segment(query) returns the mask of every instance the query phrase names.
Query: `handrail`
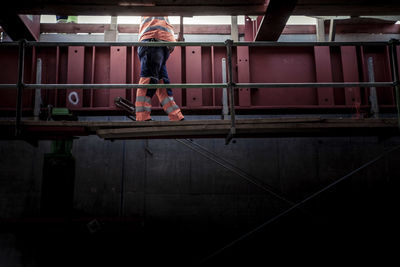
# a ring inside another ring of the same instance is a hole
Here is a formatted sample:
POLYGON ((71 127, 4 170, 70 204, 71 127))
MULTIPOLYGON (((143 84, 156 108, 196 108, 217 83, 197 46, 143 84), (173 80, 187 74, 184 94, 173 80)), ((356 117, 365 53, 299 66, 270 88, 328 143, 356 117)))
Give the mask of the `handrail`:
POLYGON ((160 88, 229 88, 230 93, 231 128, 226 139, 227 145, 236 133, 235 129, 234 88, 280 88, 331 87, 335 88, 348 87, 394 87, 396 95, 396 103, 398 112, 399 128, 400 130, 400 89, 398 73, 397 54, 397 50, 398 40, 393 39, 387 42, 233 42, 231 39, 224 42, 36 42, 23 40, 16 42, 1 42, 0 46, 19 46, 19 53, 18 84, 0 84, 0 89, 17 88, 16 127, 16 136, 21 134, 20 128, 22 112, 22 89, 112 89, 145 88, 149 89, 160 88), (76 84, 29 84, 23 83, 23 75, 24 55, 26 47, 39 47, 51 46, 157 46, 155 47, 164 46, 223 46, 227 48, 228 66, 228 83, 223 83, 180 84, 76 84), (258 47, 262 46, 279 47, 312 46, 390 46, 390 59, 393 81, 391 82, 346 82, 340 83, 336 82, 332 83, 236 83, 233 81, 232 50, 234 46, 239 46, 258 47))
MULTIPOLYGON (((61 46, 131 46, 180 46, 184 47, 189 46, 201 46, 205 47, 210 46, 226 46, 225 42, 100 42, 46 42, 26 41, 25 44, 28 47, 38 47, 61 46)), ((243 46, 258 47, 262 46, 277 47, 310 46, 382 46, 389 45, 393 42, 397 42, 397 40, 391 40, 389 41, 353 42, 269 42, 265 41, 249 42, 232 42, 231 46, 243 46)), ((20 42, 0 42, 0 46, 18 46, 20 42)))

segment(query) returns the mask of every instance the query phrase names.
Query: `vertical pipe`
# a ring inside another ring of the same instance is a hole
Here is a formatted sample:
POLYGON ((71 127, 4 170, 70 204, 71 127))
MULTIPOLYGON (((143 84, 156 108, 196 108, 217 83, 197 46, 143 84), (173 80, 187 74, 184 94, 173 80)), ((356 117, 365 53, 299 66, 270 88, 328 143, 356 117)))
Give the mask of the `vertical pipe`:
MULTIPOLYGON (((369 98, 371 105, 371 113, 372 113, 374 118, 378 118, 379 116, 379 109, 377 96, 376 87, 370 87, 370 94, 369 98)), ((374 66, 373 59, 374 58, 370 57, 368 59, 368 72, 369 82, 374 83, 375 81, 374 70, 374 66)))
MULTIPOLYGON (((222 119, 227 120, 228 118, 229 111, 228 106, 228 99, 227 88, 223 88, 222 91, 222 119)), ((227 83, 226 70, 226 59, 224 58, 222 58, 222 83, 227 83)))
POLYGON ((317 19, 316 28, 316 36, 317 42, 325 42, 325 28, 324 19, 317 19))
POLYGON ((235 120, 234 97, 234 88, 233 77, 232 56, 232 49, 233 41, 231 40, 226 40, 225 42, 227 50, 228 68, 228 85, 230 96, 230 103, 231 127, 229 135, 228 135, 226 140, 226 144, 228 144, 233 137, 233 136, 236 132, 235 124, 235 120))
POLYGON ((25 49, 25 45, 26 41, 24 40, 20 40, 19 42, 19 46, 18 67, 18 74, 17 89, 17 93, 16 114, 16 128, 15 135, 20 137, 21 133, 21 128, 22 106, 22 98, 24 83, 23 84, 24 76, 24 65, 25 49))
POLYGON ((390 41, 390 49, 391 55, 390 59, 392 68, 392 72, 395 92, 397 111, 398 119, 398 125, 400 131, 400 92, 399 77, 398 73, 399 69, 398 68, 397 47, 399 41, 394 39, 393 39, 391 40, 390 41))
POLYGON ((237 16, 231 16, 231 39, 236 42, 238 41, 238 27, 237 16))
MULTIPOLYGON (((34 110, 34 120, 39 120, 40 110, 42 102, 41 93, 41 89, 35 89, 35 93, 34 110)), ((42 79, 42 62, 41 58, 39 58, 37 59, 36 70, 36 82, 37 84, 41 84, 42 82, 41 77, 42 79)))

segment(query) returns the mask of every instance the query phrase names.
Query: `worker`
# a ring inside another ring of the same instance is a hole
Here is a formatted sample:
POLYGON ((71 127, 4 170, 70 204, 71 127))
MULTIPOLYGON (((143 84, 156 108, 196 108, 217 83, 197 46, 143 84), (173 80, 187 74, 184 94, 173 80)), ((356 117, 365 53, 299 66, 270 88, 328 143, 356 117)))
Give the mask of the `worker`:
MULTIPOLYGON (((174 50, 174 46, 159 46, 161 47, 140 46, 138 49, 138 55, 140 60, 141 68, 139 84, 170 84, 166 66, 166 62, 170 54, 174 50)), ((168 115, 170 121, 179 121, 184 119, 181 110, 175 102, 173 98, 172 90, 168 88, 148 89, 144 89, 138 88, 137 90, 135 106, 136 106, 136 121, 148 121, 152 120, 150 115, 151 111, 151 100, 155 93, 156 94, 164 110, 168 115)), ((176 41, 174 36, 173 27, 170 23, 167 17, 149 17, 141 17, 141 23, 139 31, 139 42, 161 42, 163 41, 172 42, 176 41)))

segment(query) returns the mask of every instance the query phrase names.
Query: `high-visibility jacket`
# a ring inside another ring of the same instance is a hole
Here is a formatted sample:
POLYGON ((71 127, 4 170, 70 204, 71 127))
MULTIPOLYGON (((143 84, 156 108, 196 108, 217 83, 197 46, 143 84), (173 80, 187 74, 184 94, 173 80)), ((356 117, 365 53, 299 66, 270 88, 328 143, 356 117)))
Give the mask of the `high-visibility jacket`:
POLYGON ((163 41, 174 42, 176 41, 174 35, 173 26, 169 22, 168 17, 157 17, 143 16, 141 18, 141 22, 139 30, 139 41, 150 39, 155 39, 163 41))

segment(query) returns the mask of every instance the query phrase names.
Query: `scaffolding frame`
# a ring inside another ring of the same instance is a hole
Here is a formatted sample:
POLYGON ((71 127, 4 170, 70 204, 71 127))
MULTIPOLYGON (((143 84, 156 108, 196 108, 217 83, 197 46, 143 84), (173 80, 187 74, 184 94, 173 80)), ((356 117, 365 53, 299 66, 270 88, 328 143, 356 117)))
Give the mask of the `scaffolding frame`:
POLYGON ((335 88, 350 87, 393 87, 395 91, 395 98, 397 110, 398 124, 400 130, 400 90, 397 55, 397 47, 400 41, 394 38, 387 42, 235 42, 229 39, 224 42, 38 42, 22 40, 15 42, 8 42, 0 43, 0 47, 5 46, 18 46, 18 78, 16 84, 0 84, 0 89, 4 89, 17 88, 15 136, 21 136, 22 102, 23 89, 117 89, 140 88, 152 89, 161 88, 183 88, 187 89, 196 88, 228 88, 229 92, 229 104, 231 124, 230 130, 226 138, 227 145, 236 133, 235 104, 234 106, 235 92, 234 88, 281 88, 290 87, 294 88, 317 87, 331 87, 335 88), (151 46, 155 47, 166 46, 199 46, 203 47, 212 46, 225 46, 227 53, 227 83, 221 83, 178 84, 28 84, 24 83, 24 65, 25 51, 26 47, 51 47, 54 46, 101 46, 105 47, 116 46, 151 46), (232 54, 232 47, 236 46, 261 47, 278 47, 337 46, 389 46, 389 56, 392 75, 392 82, 365 82, 321 83, 235 83, 233 77, 232 54))

